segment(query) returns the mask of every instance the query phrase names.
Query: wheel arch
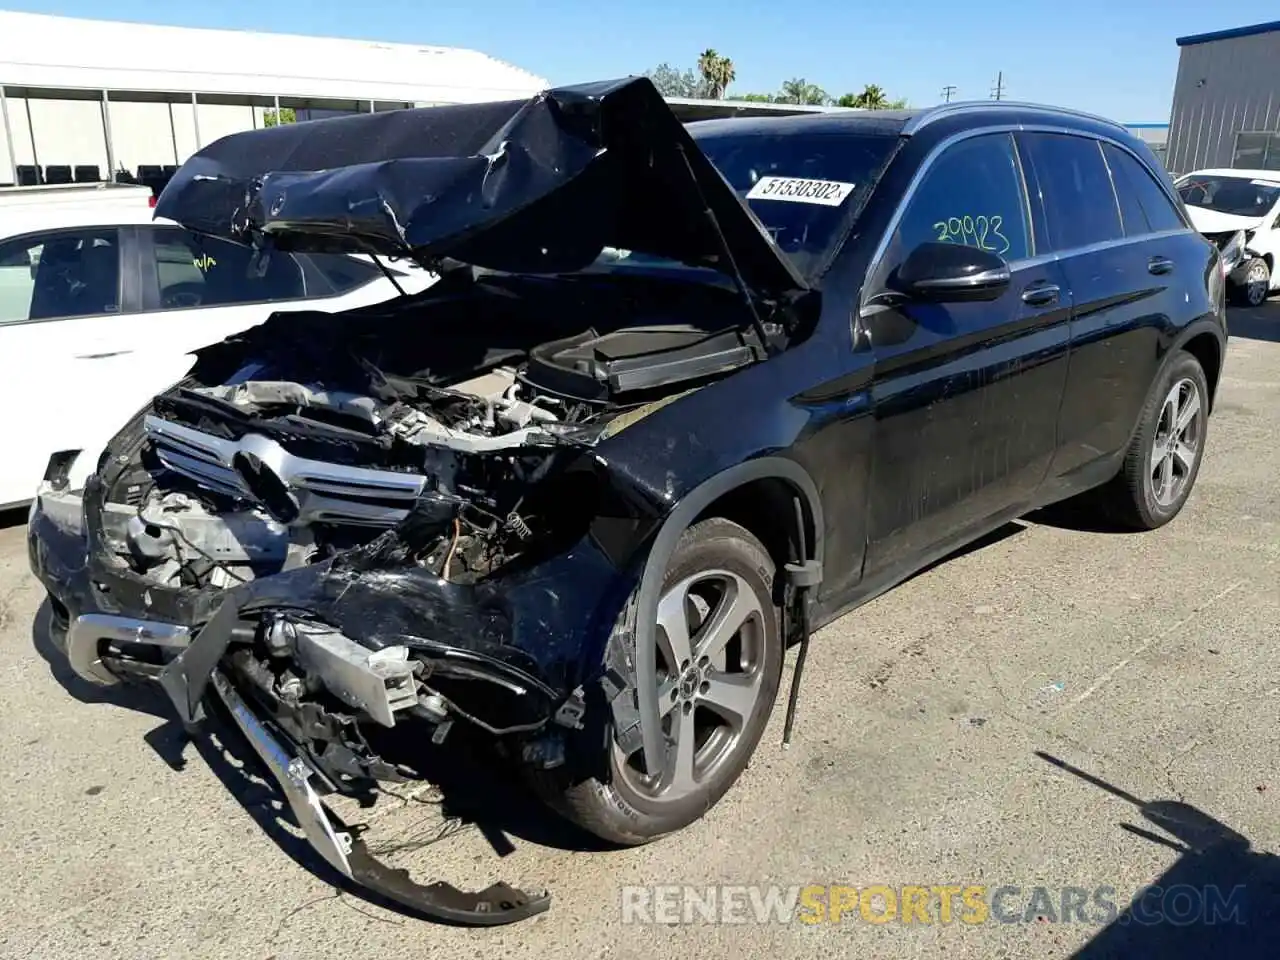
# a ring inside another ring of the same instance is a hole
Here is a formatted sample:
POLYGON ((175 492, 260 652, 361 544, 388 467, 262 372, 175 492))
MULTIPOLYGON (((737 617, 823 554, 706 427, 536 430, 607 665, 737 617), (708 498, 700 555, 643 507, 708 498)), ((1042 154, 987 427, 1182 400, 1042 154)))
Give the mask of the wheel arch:
POLYGON ((1213 321, 1203 321, 1188 327, 1173 345, 1173 349, 1169 351, 1169 362, 1179 350, 1187 352, 1196 358, 1204 371, 1209 389, 1208 405, 1211 413, 1213 408, 1224 362, 1226 342, 1220 328, 1213 321))
POLYGON ((779 567, 793 557, 779 557, 775 551, 790 551, 803 541, 802 561, 814 561, 819 577, 823 555, 823 511, 815 482, 800 464, 784 457, 766 456, 742 462, 705 480, 683 497, 663 522, 654 539, 643 568, 635 605, 636 684, 645 766, 654 770, 661 757, 657 686, 648 680, 655 675, 657 646, 656 628, 658 603, 668 564, 684 531, 704 517, 728 515, 760 538, 779 567), (775 510, 785 505, 785 521, 775 515, 749 516, 754 507, 775 510), (799 531, 793 504, 800 503, 799 531))

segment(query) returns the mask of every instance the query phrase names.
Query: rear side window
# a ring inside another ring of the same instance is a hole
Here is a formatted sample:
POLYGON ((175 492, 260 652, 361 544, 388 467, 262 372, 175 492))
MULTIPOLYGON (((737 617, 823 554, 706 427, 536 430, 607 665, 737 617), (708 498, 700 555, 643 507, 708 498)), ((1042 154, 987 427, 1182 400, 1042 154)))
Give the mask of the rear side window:
POLYGON ((120 308, 121 266, 118 230, 110 228, 88 228, 32 235, 0 243, 0 325, 35 320, 48 320, 119 313, 120 308))
POLYGON ((1022 141, 1034 167, 1045 204, 1049 239, 1055 252, 1123 238, 1124 234, 1116 197, 1099 142, 1090 138, 1061 134, 1024 134, 1022 141))
POLYGON ((1141 163, 1126 151, 1111 144, 1103 144, 1103 150, 1110 168, 1125 220, 1125 229, 1127 234, 1183 229, 1185 225, 1179 212, 1165 192, 1141 163), (1134 229, 1137 224, 1145 226, 1146 230, 1134 229), (1138 210, 1131 215, 1130 208, 1137 206, 1138 210), (1140 213, 1142 220, 1135 219, 1140 213))
POLYGON ((946 149, 929 168, 907 204, 885 262, 899 264, 919 243, 939 241, 983 248, 1012 261, 1031 256, 1032 249, 1025 196, 1018 159, 1010 134, 989 134, 966 139, 946 149))

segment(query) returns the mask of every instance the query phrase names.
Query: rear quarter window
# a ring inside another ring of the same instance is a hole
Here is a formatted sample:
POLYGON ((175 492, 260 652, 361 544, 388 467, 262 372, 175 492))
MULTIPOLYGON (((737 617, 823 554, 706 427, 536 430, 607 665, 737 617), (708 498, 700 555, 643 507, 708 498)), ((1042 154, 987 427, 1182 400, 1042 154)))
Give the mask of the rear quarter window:
POLYGON ((373 263, 342 254, 309 254, 305 257, 332 289, 333 294, 343 294, 360 287, 382 276, 382 271, 373 263))
POLYGON ((1173 202, 1142 163, 1125 150, 1110 144, 1103 144, 1103 151, 1112 173, 1116 191, 1125 215, 1125 229, 1128 234, 1140 233, 1129 222, 1137 216, 1129 213, 1130 208, 1136 207, 1142 218, 1146 231, 1153 232, 1181 229, 1186 226, 1180 213, 1173 202))

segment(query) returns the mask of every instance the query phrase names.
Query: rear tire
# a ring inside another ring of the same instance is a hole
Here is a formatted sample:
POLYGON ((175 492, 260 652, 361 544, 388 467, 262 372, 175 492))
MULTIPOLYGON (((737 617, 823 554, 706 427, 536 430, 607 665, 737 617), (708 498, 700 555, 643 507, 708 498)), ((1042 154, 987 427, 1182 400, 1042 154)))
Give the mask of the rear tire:
POLYGON ((1209 392, 1203 368, 1195 357, 1184 351, 1179 351, 1153 386, 1120 471, 1112 481, 1098 491, 1098 502, 1108 516, 1122 525, 1139 530, 1153 530, 1172 520, 1182 509, 1195 483, 1202 460, 1208 425, 1209 392))
MULTIPOLYGON (((775 565, 760 541, 742 526, 720 518, 709 518, 684 531, 669 564, 659 605, 658 682, 666 754, 661 771, 651 775, 643 769, 643 750, 632 749, 628 755, 618 746, 611 716, 602 737, 585 736, 572 744, 566 766, 549 771, 530 771, 537 791, 553 808, 575 824, 610 843, 629 846, 648 843, 698 820, 717 803, 744 771, 767 725, 779 686, 783 653, 774 596, 775 565), (687 644, 680 641, 681 622, 688 633, 687 644), (597 775, 575 775, 573 771, 596 770, 597 775)), ((629 620, 634 610, 634 594, 610 640, 609 663, 631 665, 630 685, 619 697, 635 697, 634 640, 629 620)))

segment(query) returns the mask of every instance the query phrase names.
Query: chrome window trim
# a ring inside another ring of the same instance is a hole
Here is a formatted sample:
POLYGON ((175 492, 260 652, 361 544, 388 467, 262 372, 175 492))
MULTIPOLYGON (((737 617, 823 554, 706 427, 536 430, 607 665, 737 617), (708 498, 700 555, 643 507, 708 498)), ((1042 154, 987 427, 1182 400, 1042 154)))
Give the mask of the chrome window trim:
MULTIPOLYGON (((889 245, 907 208, 924 178, 942 153, 955 144, 974 137, 993 134, 1043 133, 1073 136, 1111 144, 1128 153, 1145 168, 1150 169, 1136 152, 1120 140, 1097 133, 1050 125, 1002 123, 959 131, 941 140, 922 161, 913 175, 876 247, 863 279, 873 277, 881 266, 889 245)), ((1158 237, 1197 232, 1185 221, 1178 198, 1160 178, 1153 177, 1173 204, 1184 224, 1183 228, 1127 236, 1008 262, 1011 270, 1075 255, 1143 241, 1158 237)), ((884 308, 879 305, 867 306, 871 293, 864 282, 857 316, 866 317, 884 308)), ((1022 158, 1015 139, 1014 144, 1021 170, 1022 158)), ((1024 183, 1024 198, 1029 205, 1029 193, 1024 183)))

